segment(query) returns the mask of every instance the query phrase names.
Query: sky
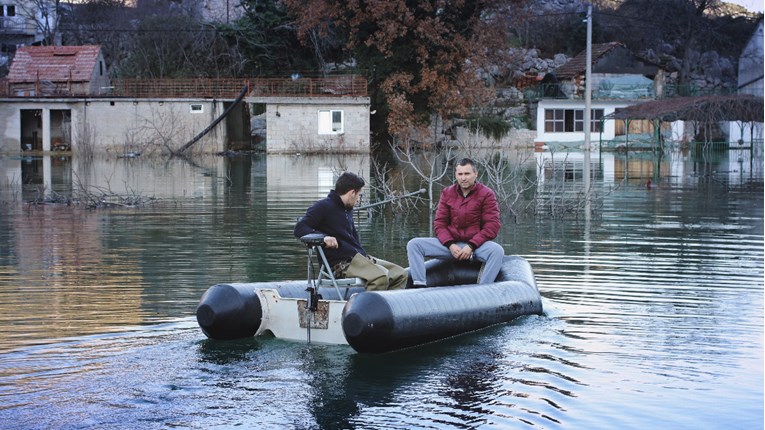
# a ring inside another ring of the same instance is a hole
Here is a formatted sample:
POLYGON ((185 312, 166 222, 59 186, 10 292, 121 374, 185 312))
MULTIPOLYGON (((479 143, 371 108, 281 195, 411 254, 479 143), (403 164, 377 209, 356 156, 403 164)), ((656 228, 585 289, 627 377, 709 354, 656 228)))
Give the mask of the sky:
POLYGON ((763 0, 723 0, 729 3, 739 4, 747 8, 751 12, 763 12, 763 0))

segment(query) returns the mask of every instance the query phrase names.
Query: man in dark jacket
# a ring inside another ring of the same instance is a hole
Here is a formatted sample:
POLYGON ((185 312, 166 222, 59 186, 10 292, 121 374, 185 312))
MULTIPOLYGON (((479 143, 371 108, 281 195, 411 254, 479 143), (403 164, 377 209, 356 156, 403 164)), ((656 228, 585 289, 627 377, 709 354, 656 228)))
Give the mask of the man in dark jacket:
POLYGON ((459 260, 468 260, 472 258, 485 263, 478 283, 490 283, 495 281, 501 267, 504 255, 502 246, 492 241, 497 235, 501 226, 499 208, 494 192, 488 187, 476 181, 478 173, 473 161, 465 157, 455 167, 456 183, 446 188, 442 191, 434 221, 435 238, 414 238, 408 242, 407 247, 410 274, 414 285, 426 285, 425 258, 453 258, 459 260))
POLYGON ((365 182, 360 176, 346 171, 336 180, 335 189, 330 191, 327 197, 316 202, 307 209, 306 213, 296 225, 294 229, 294 235, 299 238, 307 234, 314 233, 324 234, 325 255, 336 277, 360 277, 366 282, 368 290, 380 290, 405 288, 408 276, 405 269, 393 263, 368 255, 362 246, 353 219, 353 208, 360 199, 365 182))

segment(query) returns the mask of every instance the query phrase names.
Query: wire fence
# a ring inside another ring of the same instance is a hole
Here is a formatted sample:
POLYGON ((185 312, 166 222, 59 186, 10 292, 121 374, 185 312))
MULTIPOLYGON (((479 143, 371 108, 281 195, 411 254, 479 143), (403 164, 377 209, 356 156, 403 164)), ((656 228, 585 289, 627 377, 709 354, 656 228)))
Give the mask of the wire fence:
POLYGON ((6 79, 0 79, 0 97, 114 97, 137 98, 196 98, 235 99, 246 85, 249 89, 249 95, 255 97, 366 97, 368 93, 366 78, 354 75, 344 75, 320 78, 229 78, 167 79, 113 79, 109 85, 92 88, 85 82, 53 82, 46 80, 31 80, 27 82, 10 82, 6 79))

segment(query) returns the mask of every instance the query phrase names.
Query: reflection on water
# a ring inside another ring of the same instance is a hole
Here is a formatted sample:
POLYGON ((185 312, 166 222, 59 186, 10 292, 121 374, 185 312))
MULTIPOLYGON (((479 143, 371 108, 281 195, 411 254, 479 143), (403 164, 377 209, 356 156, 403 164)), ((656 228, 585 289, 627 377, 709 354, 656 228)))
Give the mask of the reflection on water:
POLYGON ((52 160, 48 157, 3 161, 8 168, 0 199, 5 200, 3 242, 7 247, 0 256, 0 282, 15 286, 0 290, 0 306, 9 309, 0 320, 11 323, 10 329, 0 332, 0 351, 44 339, 87 334, 189 314, 205 287, 224 280, 274 280, 283 278, 302 279, 305 263, 298 257, 302 250, 292 236, 292 226, 311 201, 326 195, 343 168, 369 176, 368 156, 326 156, 316 157, 283 156, 226 158, 212 157, 192 161, 147 159, 52 160), (118 194, 130 193, 158 199, 146 207, 93 210, 65 204, 25 204, 20 201, 35 201, 50 190, 67 197, 89 189, 118 194), (61 177, 77 178, 73 181, 61 181, 61 177))
MULTIPOLYGON (((721 421, 731 428, 761 428, 763 420, 763 222, 762 156, 741 151, 697 153, 691 151, 663 154, 660 160, 641 153, 592 154, 593 187, 599 200, 588 218, 506 220, 498 240, 509 253, 525 256, 534 266, 546 313, 443 342, 381 356, 358 355, 347 347, 308 345, 265 338, 223 342, 205 340, 192 315, 203 290, 218 282, 302 279, 305 275, 304 249, 292 236, 293 221, 316 199, 324 196, 343 168, 372 175, 368 156, 264 156, 191 159, 0 159, 0 379, 0 420, 5 428, 208 428, 212 427, 277 428, 716 428, 721 421), (61 204, 29 205, 24 202, 52 192, 64 195, 93 187, 157 198, 151 206, 91 210, 61 204)), ((423 209, 404 217, 380 212, 359 215, 359 231, 370 252, 404 264, 406 240, 428 232, 428 213, 423 209)), ((582 189, 582 154, 541 153, 528 157, 540 194, 582 189)))

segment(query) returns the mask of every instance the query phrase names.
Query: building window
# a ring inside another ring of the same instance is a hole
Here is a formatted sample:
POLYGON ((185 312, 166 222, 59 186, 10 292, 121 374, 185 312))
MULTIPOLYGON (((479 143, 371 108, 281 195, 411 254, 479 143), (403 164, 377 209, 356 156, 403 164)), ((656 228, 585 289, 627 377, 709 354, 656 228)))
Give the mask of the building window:
MULTIPOLYGON (((545 132, 583 132, 584 113, 584 109, 545 109, 545 132)), ((591 109, 591 123, 590 132, 600 132, 600 121, 604 114, 604 109, 591 109)))
POLYGON ((202 104, 191 104, 190 107, 190 113, 202 113, 204 112, 202 104))
MULTIPOLYGON (((561 109, 545 109, 545 132, 565 132, 565 114, 567 110, 561 109)), ((574 111, 568 110, 570 112, 574 111)))
POLYGON ((602 122, 601 121, 604 115, 604 109, 591 109, 591 132, 601 132, 601 126, 602 122))
POLYGON ((320 110, 318 113, 318 134, 342 134, 344 131, 343 110, 320 110))
POLYGON ((0 5, 0 16, 11 17, 15 16, 16 15, 15 10, 15 5, 0 5))

